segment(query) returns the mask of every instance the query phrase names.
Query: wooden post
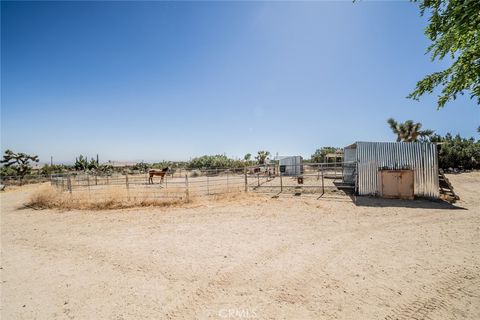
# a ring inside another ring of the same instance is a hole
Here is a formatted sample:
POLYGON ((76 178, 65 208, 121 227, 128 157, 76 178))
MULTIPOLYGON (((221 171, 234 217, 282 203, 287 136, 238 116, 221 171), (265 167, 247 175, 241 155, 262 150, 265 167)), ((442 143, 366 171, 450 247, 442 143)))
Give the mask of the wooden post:
POLYGON ((72 189, 71 178, 69 174, 67 182, 67 187, 70 193, 72 193, 72 189))
POLYGON ((209 177, 207 172, 207 195, 211 194, 209 192, 209 177))
POLYGON ((188 178, 188 174, 186 174, 185 177, 185 182, 186 198, 186 202, 189 202, 189 187, 188 178))
POLYGON ((261 174, 257 173, 257 185, 259 188, 259 185, 260 187, 259 176, 261 174))
POLYGON ((99 184, 98 183, 97 177, 98 175, 99 174, 95 173, 95 185, 99 184))
POLYGON ((90 188, 89 174, 88 176, 87 174, 87 187, 90 188))
POLYGON ((129 184, 128 173, 125 173, 126 177, 126 188, 129 189, 129 184))
POLYGON ((229 192, 229 173, 227 170, 227 192, 229 192))

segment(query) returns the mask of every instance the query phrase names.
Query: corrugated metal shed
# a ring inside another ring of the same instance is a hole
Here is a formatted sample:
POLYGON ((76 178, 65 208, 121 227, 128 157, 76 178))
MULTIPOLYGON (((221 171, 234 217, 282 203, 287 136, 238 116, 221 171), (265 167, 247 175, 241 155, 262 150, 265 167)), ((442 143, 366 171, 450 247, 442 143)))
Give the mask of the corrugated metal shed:
POLYGON ((439 198, 438 162, 436 145, 432 143, 420 142, 356 142, 357 180, 357 190, 360 195, 377 195, 379 190, 377 174, 380 168, 387 169, 404 169, 408 168, 414 170, 414 192, 415 196, 435 198, 439 198))
POLYGON ((280 173, 281 171, 283 175, 290 176, 297 176, 302 174, 303 172, 303 168, 302 157, 300 156, 287 156, 285 157, 278 157, 279 161, 280 169, 280 173))

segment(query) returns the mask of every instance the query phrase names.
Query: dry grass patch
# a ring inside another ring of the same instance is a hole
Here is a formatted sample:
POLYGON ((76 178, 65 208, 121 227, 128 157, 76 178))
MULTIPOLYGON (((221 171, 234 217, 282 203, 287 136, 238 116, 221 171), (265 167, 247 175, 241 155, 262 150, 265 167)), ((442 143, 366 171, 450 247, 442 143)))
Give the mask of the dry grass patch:
POLYGON ((109 187, 94 191, 76 191, 72 193, 62 192, 51 186, 45 186, 33 192, 26 205, 36 209, 64 209, 68 210, 72 209, 89 210, 119 209, 137 207, 146 207, 153 206, 157 207, 182 206, 188 203, 191 203, 195 200, 191 198, 187 202, 184 197, 173 198, 149 198, 147 194, 138 190, 131 191, 121 187, 109 187))
POLYGON ((254 200, 258 200, 269 199, 269 197, 265 195, 250 192, 248 193, 241 191, 234 192, 228 191, 224 191, 226 192, 219 192, 211 196, 212 201, 234 202, 240 202, 246 200, 251 201, 252 199, 254 200))
POLYGON ((71 193, 67 192, 63 192, 50 185, 45 185, 33 191, 26 205, 36 209, 52 209, 71 210, 75 209, 86 210, 122 209, 126 208, 143 207, 182 207, 194 204, 202 205, 209 201, 222 202, 233 202, 238 203, 259 200, 266 200, 268 196, 252 193, 246 193, 242 191, 233 192, 227 189, 218 191, 216 194, 208 196, 201 196, 195 192, 191 192, 187 201, 184 189, 180 188, 176 191, 175 188, 166 189, 164 193, 156 197, 143 189, 131 189, 129 190, 122 186, 113 186, 105 187, 95 190, 75 190, 71 193))

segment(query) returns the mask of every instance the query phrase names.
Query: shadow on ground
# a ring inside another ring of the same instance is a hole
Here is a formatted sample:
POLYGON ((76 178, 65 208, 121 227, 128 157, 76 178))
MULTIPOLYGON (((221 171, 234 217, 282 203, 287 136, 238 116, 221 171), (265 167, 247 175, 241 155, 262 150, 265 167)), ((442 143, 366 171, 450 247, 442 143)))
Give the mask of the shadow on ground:
POLYGON ((418 199, 412 200, 390 199, 362 196, 358 196, 350 195, 350 197, 356 206, 365 207, 395 207, 414 208, 435 209, 458 210, 467 210, 467 209, 450 203, 445 201, 440 200, 418 199))

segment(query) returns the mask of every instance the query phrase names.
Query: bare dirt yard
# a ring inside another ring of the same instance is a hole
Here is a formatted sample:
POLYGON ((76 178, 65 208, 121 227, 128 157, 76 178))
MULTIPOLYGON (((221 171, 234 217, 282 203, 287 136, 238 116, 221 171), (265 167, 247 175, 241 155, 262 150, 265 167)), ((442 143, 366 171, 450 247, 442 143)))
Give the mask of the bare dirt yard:
POLYGON ((355 204, 349 196, 331 193, 319 199, 315 196, 245 197, 239 199, 194 203, 182 208, 148 208, 100 211, 76 211, 34 210, 23 206, 34 186, 1 193, 1 319, 300 319, 480 319, 480 172, 448 176, 462 199, 454 205, 423 200, 409 201, 358 198, 355 204))

